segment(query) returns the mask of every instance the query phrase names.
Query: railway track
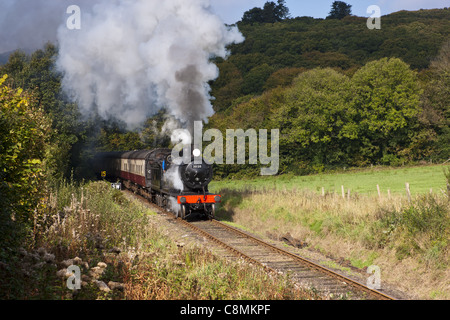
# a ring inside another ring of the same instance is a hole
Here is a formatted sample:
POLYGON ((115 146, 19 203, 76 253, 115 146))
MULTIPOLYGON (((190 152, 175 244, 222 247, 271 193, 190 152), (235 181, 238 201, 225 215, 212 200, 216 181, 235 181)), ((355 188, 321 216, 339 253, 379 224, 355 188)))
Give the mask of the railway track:
POLYGON ((346 299, 364 299, 387 300, 395 300, 394 298, 380 291, 372 289, 367 286, 333 271, 318 264, 261 240, 248 233, 242 231, 216 220, 208 221, 187 222, 183 220, 178 221, 184 225, 228 250, 252 263, 261 265, 268 270, 275 273, 281 272, 290 274, 291 278, 300 284, 313 288, 319 292, 335 298, 346 299))
MULTIPOLYGON (((312 288, 319 293, 335 299, 392 300, 396 299, 380 291, 372 289, 365 285, 309 260, 266 242, 248 233, 237 229, 217 220, 205 221, 187 221, 175 218, 173 214, 159 207, 152 203, 149 204, 159 212, 173 216, 173 222, 178 223, 198 234, 212 241, 233 254, 242 258, 254 264, 263 266, 269 272, 289 274, 292 279, 301 285, 312 288)), ((145 201, 142 197, 137 196, 145 201)))

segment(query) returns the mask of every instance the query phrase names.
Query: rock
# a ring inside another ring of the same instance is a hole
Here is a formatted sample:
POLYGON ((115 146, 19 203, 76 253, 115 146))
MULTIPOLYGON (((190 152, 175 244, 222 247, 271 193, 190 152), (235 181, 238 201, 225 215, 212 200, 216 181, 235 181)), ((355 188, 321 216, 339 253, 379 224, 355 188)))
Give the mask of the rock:
POLYGON ((67 259, 69 260, 65 260, 60 263, 60 265, 66 268, 67 268, 72 265, 74 265, 74 263, 73 259, 67 259))
POLYGON ((288 233, 281 237, 280 236, 280 240, 291 246, 299 248, 303 248, 304 247, 308 244, 298 239, 293 238, 291 234, 289 233, 288 233))
POLYGON ((57 271, 56 275, 61 278, 66 279, 73 275, 74 274, 70 272, 69 273, 67 269, 62 269, 58 271, 57 271))
POLYGON ((124 284, 122 283, 110 281, 108 283, 109 288, 111 288, 111 290, 115 290, 124 291, 124 284))
POLYGON ((73 264, 76 265, 82 265, 82 261, 83 262, 81 258, 77 257, 76 256, 73 260, 73 264))
POLYGON ((95 283, 100 290, 105 292, 109 292, 112 290, 102 281, 96 281, 95 283))
POLYGON ((95 267, 91 269, 90 268, 89 275, 90 277, 94 279, 98 279, 103 273, 104 269, 99 267, 95 267))
POLYGON ((107 264, 103 262, 98 262, 97 266, 103 269, 105 269, 107 266, 107 264))
POLYGON ((82 275, 81 278, 82 281, 86 282, 90 282, 92 280, 89 276, 85 275, 82 275))

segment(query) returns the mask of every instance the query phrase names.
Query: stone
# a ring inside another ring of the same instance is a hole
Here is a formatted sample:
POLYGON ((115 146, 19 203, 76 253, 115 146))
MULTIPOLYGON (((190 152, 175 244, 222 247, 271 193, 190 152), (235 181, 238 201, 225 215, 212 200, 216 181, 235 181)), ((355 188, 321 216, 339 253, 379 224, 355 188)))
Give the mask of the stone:
POLYGON ((112 290, 102 281, 96 281, 95 283, 100 290, 105 292, 109 292, 112 290))
POLYGON ((109 288, 111 288, 111 290, 116 290, 123 291, 124 289, 124 284, 122 283, 110 281, 108 283, 109 288))
POLYGON ((68 259, 63 261, 59 264, 62 266, 66 268, 67 268, 72 265, 74 265, 74 263, 73 259, 68 259))

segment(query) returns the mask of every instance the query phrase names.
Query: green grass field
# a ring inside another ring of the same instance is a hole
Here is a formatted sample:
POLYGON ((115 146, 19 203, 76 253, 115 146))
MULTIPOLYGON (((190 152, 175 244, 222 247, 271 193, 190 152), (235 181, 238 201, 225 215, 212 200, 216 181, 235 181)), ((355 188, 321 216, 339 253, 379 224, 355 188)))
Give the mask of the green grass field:
POLYGON ((241 190, 247 188, 253 189, 274 188, 281 190, 285 189, 290 190, 294 189, 301 190, 306 189, 319 192, 322 192, 322 186, 326 192, 341 192, 341 186, 344 185, 345 193, 349 188, 351 193, 368 194, 377 194, 377 185, 379 185, 381 193, 386 194, 388 189, 392 194, 397 193, 405 193, 405 183, 409 183, 412 195, 430 192, 430 188, 433 192, 441 192, 440 189, 446 190, 446 182, 444 170, 450 170, 450 165, 429 165, 427 166, 401 167, 397 168, 375 167, 371 169, 357 170, 350 170, 346 172, 321 174, 305 176, 298 176, 288 175, 259 177, 254 179, 242 180, 233 180, 213 181, 210 185, 210 190, 216 192, 224 188, 241 190))
POLYGON ((354 169, 341 172, 302 176, 285 175, 244 180, 238 179, 234 180, 214 181, 210 186, 211 192, 220 192, 223 200, 217 211, 217 217, 258 235, 275 239, 289 237, 300 241, 305 247, 302 252, 307 254, 315 250, 340 260, 349 261, 353 267, 360 268, 376 265, 382 269, 384 281, 422 299, 449 299, 450 264, 450 209, 445 174, 450 168, 448 164, 396 168, 380 167, 364 169, 354 169), (345 193, 345 200, 340 196, 342 184, 346 192, 351 189, 350 197, 345 193), (405 182, 410 184, 411 198, 407 197, 405 182), (243 190, 255 190, 261 192, 240 192, 243 190), (326 193, 337 193, 322 195, 322 186, 326 193), (388 188, 392 196, 386 196, 388 188), (377 184, 381 193, 378 198, 377 184))

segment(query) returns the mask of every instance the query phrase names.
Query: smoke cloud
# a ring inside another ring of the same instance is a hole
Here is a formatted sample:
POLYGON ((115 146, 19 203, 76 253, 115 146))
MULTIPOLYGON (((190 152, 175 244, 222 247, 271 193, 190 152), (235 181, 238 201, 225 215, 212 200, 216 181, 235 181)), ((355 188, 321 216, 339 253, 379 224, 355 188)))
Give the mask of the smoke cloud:
POLYGON ((219 69, 210 61, 211 57, 227 57, 226 45, 243 41, 243 37, 235 27, 231 28, 224 25, 220 18, 212 13, 209 0, 150 0, 142 1, 120 0, 106 0, 99 2, 89 10, 82 10, 81 30, 69 30, 66 25, 61 25, 58 31, 58 40, 61 51, 56 65, 64 73, 63 88, 79 105, 82 110, 87 111, 95 110, 103 117, 114 116, 125 121, 131 129, 143 122, 146 116, 152 115, 163 108, 185 128, 192 130, 193 121, 206 121, 214 113, 210 101, 210 89, 208 82, 217 78, 219 69))

